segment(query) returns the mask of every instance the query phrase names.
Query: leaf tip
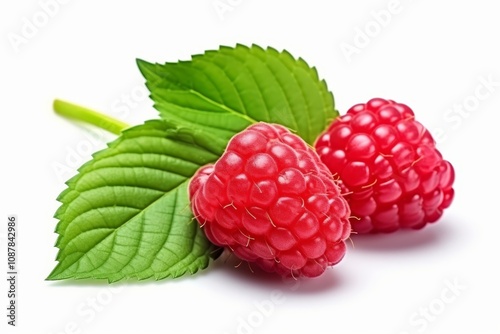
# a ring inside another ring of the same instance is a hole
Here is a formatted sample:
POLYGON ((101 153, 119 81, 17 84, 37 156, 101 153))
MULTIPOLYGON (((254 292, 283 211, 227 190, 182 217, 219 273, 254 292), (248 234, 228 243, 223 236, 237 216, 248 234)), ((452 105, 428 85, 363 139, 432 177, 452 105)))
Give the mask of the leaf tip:
POLYGON ((63 278, 59 277, 58 269, 59 265, 57 265, 50 273, 45 279, 45 281, 53 281, 60 280, 63 278))
POLYGON ((147 64, 148 62, 140 58, 136 58, 135 60, 138 67, 140 68, 143 64, 147 64))
POLYGON ((147 76, 148 74, 155 65, 154 63, 151 63, 142 59, 138 58, 136 58, 136 64, 139 70, 143 76, 147 79, 147 76))

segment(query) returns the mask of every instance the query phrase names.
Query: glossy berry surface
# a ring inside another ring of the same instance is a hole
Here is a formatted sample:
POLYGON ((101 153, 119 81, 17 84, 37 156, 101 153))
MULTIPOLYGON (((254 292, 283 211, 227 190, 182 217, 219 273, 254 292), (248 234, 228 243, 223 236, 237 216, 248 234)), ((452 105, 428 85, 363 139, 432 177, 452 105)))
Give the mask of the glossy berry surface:
POLYGON ((319 276, 326 268, 339 262, 345 254, 345 242, 351 231, 349 221, 350 211, 347 204, 327 167, 322 163, 316 153, 300 138, 277 124, 257 123, 236 135, 230 141, 225 152, 215 164, 200 168, 190 182, 189 189, 192 211, 211 242, 228 249, 241 259, 257 266, 268 272, 275 272, 283 276, 306 277, 319 276))
POLYGON ((342 191, 351 208, 352 213, 351 224, 354 231, 358 233, 381 232, 390 232, 403 228, 419 229, 441 217, 443 210, 451 204, 454 194, 452 186, 454 179, 454 170, 451 164, 445 160, 435 146, 435 142, 427 129, 415 119, 413 111, 406 105, 379 98, 375 98, 364 104, 358 104, 351 107, 345 115, 337 118, 315 143, 316 150, 322 160, 339 180, 342 191))

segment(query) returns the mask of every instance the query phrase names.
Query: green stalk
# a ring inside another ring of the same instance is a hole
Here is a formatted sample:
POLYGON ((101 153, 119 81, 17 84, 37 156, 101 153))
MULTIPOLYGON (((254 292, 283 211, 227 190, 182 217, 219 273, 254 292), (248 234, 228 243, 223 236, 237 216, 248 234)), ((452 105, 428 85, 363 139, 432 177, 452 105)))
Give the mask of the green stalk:
POLYGON ((60 115, 68 118, 85 122, 91 124, 115 134, 119 135, 124 129, 130 127, 130 125, 106 115, 90 109, 57 99, 53 102, 53 108, 56 113, 60 115))

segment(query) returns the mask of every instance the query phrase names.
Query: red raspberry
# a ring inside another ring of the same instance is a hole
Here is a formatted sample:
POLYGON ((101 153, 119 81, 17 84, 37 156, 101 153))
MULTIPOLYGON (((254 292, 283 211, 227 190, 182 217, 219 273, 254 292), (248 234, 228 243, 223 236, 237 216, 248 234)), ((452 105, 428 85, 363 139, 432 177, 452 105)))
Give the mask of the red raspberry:
POLYGON ((401 227, 417 229, 424 227, 428 222, 435 222, 452 202, 454 191, 452 187, 454 179, 454 169, 448 161, 443 160, 442 156, 435 146, 435 142, 429 132, 422 124, 415 120, 413 111, 406 105, 376 97, 365 104, 357 104, 350 108, 346 115, 336 119, 324 134, 319 137, 315 145, 320 158, 329 168, 332 173, 340 178, 340 185, 352 211, 351 223, 353 230, 359 233, 378 232, 393 232, 401 227))
POLYGON ((211 242, 222 247, 226 247, 242 260, 255 264, 266 271, 286 275, 313 277, 320 275, 326 268, 339 262, 345 254, 345 241, 350 235, 349 208, 331 174, 313 150, 300 138, 281 126, 272 124, 258 123, 251 126, 231 139, 224 153, 216 163, 199 169, 189 185, 189 194, 193 212, 211 242))

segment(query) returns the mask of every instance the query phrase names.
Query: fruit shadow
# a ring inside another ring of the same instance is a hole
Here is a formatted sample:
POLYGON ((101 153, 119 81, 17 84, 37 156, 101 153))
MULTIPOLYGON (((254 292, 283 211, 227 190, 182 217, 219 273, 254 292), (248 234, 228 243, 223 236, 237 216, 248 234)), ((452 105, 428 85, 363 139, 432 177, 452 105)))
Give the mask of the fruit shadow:
MULTIPOLYGON (((245 263, 238 266, 239 260, 235 259, 218 259, 211 264, 209 269, 198 272, 195 276, 186 276, 178 279, 184 280, 195 279, 201 279, 202 276, 209 276, 215 273, 220 274, 228 280, 226 284, 247 286, 250 285, 256 288, 260 288, 272 290, 274 289, 297 294, 303 294, 320 293, 339 288, 347 281, 336 268, 328 268, 324 274, 316 278, 295 278, 291 277, 283 278, 278 275, 264 272, 245 263)), ((72 279, 68 280, 47 281, 48 284, 54 287, 79 287, 83 288, 87 287, 118 288, 129 286, 139 285, 143 286, 176 283, 170 279, 166 279, 159 281, 152 279, 139 280, 133 279, 125 279, 121 281, 110 284, 106 279, 72 279)))
POLYGON ((233 256, 229 256, 224 258, 219 258, 213 265, 213 270, 221 272, 234 284, 249 285, 253 287, 273 290, 274 289, 293 294, 314 294, 339 289, 348 282, 347 278, 342 274, 342 270, 335 267, 329 268, 319 277, 309 278, 282 277, 276 274, 265 272, 246 262, 242 262, 233 256))
POLYGON ((441 221, 441 222, 429 225, 419 230, 401 230, 391 233, 365 234, 351 234, 352 247, 357 251, 368 251, 389 252, 419 249, 439 246, 453 238, 454 232, 451 222, 441 221))

